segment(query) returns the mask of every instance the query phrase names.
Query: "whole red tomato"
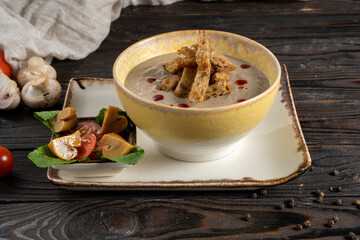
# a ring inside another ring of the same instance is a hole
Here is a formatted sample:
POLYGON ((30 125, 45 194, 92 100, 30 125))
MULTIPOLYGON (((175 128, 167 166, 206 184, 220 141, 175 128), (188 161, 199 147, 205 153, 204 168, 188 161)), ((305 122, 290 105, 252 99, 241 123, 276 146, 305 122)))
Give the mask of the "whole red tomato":
POLYGON ((9 174, 13 167, 13 157, 11 153, 7 148, 0 146, 0 178, 5 176, 8 174, 9 174))
POLYGON ((1 49, 0 52, 0 72, 2 72, 10 78, 11 74, 11 68, 10 66, 6 61, 4 57, 4 53, 1 49))

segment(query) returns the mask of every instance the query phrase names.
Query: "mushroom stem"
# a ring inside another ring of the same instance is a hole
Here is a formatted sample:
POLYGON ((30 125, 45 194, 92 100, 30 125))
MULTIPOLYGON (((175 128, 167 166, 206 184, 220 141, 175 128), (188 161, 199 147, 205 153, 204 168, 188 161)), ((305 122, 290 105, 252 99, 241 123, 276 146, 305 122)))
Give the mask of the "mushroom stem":
POLYGON ((45 62, 44 62, 43 58, 36 56, 34 56, 28 59, 28 67, 30 71, 35 72, 43 72, 43 67, 45 66, 45 62))
POLYGON ((50 85, 50 81, 49 80, 47 77, 43 77, 33 80, 30 82, 33 87, 37 89, 43 93, 45 93, 49 92, 50 85))

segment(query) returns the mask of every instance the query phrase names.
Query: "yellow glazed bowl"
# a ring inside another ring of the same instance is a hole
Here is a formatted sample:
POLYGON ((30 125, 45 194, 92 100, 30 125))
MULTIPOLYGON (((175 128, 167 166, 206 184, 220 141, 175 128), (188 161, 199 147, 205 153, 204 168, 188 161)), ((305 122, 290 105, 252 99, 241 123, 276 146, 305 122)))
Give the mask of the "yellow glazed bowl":
POLYGON ((207 108, 182 108, 163 105, 156 102, 147 100, 131 92, 124 86, 124 82, 130 70, 140 63, 156 56, 175 52, 183 46, 189 46, 197 42, 198 30, 186 30, 157 35, 138 42, 129 47, 118 56, 113 67, 113 76, 115 80, 115 87, 122 105, 129 116, 138 127, 155 142, 155 146, 163 153, 175 159, 197 162, 214 160, 222 157, 230 153, 241 139, 262 120, 270 108, 277 93, 280 81, 281 71, 280 65, 277 59, 267 48, 252 40, 239 35, 219 31, 205 30, 205 34, 210 40, 213 46, 223 54, 247 61, 263 72, 268 78, 270 82, 270 87, 262 93, 246 101, 226 106, 207 108))

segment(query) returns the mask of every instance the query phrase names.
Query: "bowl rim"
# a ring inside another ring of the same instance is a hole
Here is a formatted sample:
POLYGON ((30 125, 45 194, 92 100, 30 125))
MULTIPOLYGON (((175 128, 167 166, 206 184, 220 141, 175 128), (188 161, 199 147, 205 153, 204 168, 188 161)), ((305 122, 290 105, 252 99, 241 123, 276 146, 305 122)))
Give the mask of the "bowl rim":
POLYGON ((202 29, 196 29, 192 30, 184 30, 167 32, 159 34, 154 35, 141 40, 134 43, 121 52, 121 53, 116 59, 113 66, 113 71, 114 85, 122 91, 128 96, 130 96, 138 102, 154 107, 155 106, 163 109, 170 110, 174 110, 182 112, 198 112, 221 111, 227 111, 236 108, 241 108, 251 104, 260 100, 264 98, 272 92, 277 89, 280 83, 281 75, 281 67, 279 61, 273 53, 267 48, 261 44, 251 39, 238 34, 223 31, 202 29), (277 73, 275 81, 263 92, 243 102, 237 103, 221 106, 203 108, 195 107, 191 106, 191 108, 184 108, 176 106, 170 106, 156 102, 148 100, 136 94, 129 90, 118 80, 117 67, 121 58, 125 55, 125 53, 131 50, 140 44, 169 34, 174 34, 184 32, 191 32, 195 33, 201 31, 216 33, 222 34, 233 37, 239 38, 261 48, 271 57, 275 60, 275 62, 277 73))

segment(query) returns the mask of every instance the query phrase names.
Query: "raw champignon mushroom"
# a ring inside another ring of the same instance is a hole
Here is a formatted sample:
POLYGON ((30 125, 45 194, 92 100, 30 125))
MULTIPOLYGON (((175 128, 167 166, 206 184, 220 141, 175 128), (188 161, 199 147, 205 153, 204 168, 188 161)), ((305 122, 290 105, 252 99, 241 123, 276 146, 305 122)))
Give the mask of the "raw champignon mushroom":
POLYGON ((47 108, 55 105, 61 96, 61 86, 58 81, 54 79, 50 79, 47 77, 41 77, 41 78, 33 80, 27 83, 23 88, 21 92, 22 99, 26 105, 32 108, 47 108))
POLYGON ((76 122, 77 119, 76 110, 70 107, 67 107, 59 112, 54 118, 50 120, 50 124, 51 124, 54 130, 54 132, 60 132, 65 131, 73 127, 76 122))
POLYGON ((111 132, 115 133, 119 133, 125 130, 128 124, 127 118, 126 117, 119 114, 118 115, 119 108, 113 106, 109 106, 106 112, 105 111, 104 119, 101 130, 101 133, 111 133, 111 132))
POLYGON ((16 108, 20 103, 21 98, 20 97, 20 92, 16 82, 7 77, 4 73, 0 72, 0 110, 8 110, 16 108))
POLYGON ((49 148, 52 153, 59 158, 65 160, 69 160, 73 159, 78 156, 78 151, 75 147, 80 147, 82 144, 81 139, 80 132, 79 130, 74 133, 73 134, 58 138, 53 139, 48 145, 49 148))
POLYGON ((24 87, 27 82, 40 78, 42 76, 46 76, 50 79, 56 79, 57 75, 55 69, 51 66, 45 63, 42 57, 34 56, 28 59, 28 66, 23 68, 18 71, 17 76, 17 80, 20 86, 24 87))
POLYGON ((113 133, 108 133, 103 136, 101 140, 106 146, 102 148, 102 155, 107 158, 116 158, 127 154, 131 152, 135 147, 127 142, 122 137, 117 134, 113 133))

